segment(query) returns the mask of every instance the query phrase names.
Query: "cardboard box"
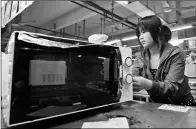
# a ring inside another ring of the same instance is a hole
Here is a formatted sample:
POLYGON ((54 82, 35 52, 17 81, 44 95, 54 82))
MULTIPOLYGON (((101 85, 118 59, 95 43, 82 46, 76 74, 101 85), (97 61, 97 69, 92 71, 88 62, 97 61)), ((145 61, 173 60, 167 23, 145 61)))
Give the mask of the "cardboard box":
POLYGON ((196 77, 196 64, 190 63, 192 64, 186 64, 185 67, 185 75, 187 75, 189 77, 196 77))

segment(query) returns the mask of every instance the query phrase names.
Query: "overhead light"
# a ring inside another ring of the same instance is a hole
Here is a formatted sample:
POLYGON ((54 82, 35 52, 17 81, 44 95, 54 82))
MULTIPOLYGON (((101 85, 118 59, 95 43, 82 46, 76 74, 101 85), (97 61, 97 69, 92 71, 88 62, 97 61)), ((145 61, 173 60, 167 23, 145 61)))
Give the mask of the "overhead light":
POLYGON ((132 36, 130 37, 126 37, 122 39, 122 41, 126 41, 130 40, 137 39, 137 36, 132 36))
POLYGON ((97 58, 105 60, 107 58, 103 57, 99 57, 97 58))
POLYGON ((171 31, 176 31, 186 29, 194 27, 191 25, 186 25, 188 26, 184 26, 171 29, 171 31))
MULTIPOLYGON (((133 36, 129 37, 126 37, 122 39, 122 41, 126 41, 130 40, 137 39, 137 36, 133 36)), ((105 44, 107 45, 111 45, 120 41, 120 39, 116 39, 116 40, 109 41, 105 44)))
POLYGON ((135 46, 131 46, 131 48, 135 48, 136 47, 136 48, 142 46, 140 45, 135 45, 135 46))
POLYGON ((195 40, 196 38, 196 37, 190 37, 188 38, 184 38, 180 40, 195 40))
MULTIPOLYGON (((191 25, 186 25, 188 26, 184 26, 171 29, 171 31, 176 31, 186 29, 194 27, 191 25)), ((130 37, 126 37, 121 40, 124 41, 125 41, 137 39, 137 36, 132 36, 130 37)))
POLYGON ((106 45, 111 45, 120 41, 118 38, 117 40, 113 40, 106 43, 106 45))
POLYGON ((128 5, 130 3, 127 1, 116 1, 117 3, 124 4, 128 5))
MULTIPOLYGON (((192 25, 188 25, 179 27, 173 28, 171 28, 172 33, 173 31, 177 31, 186 29, 191 28, 194 26, 192 25)), ((135 36, 127 37, 122 38, 122 41, 125 41, 137 39, 137 36, 133 35, 135 36)), ((120 39, 115 39, 117 40, 113 40, 106 43, 106 45, 111 45, 120 41, 120 39)), ((178 41, 180 40, 176 41, 172 41, 175 43, 173 43, 174 45, 182 43, 182 41, 178 41)))
POLYGON ((196 39, 196 37, 190 37, 190 38, 176 39, 170 41, 169 43, 175 46, 176 46, 182 43, 186 40, 189 40, 194 39, 192 40, 196 39))
POLYGON ((182 39, 178 40, 170 40, 172 41, 168 42, 174 46, 177 46, 185 41, 182 39))

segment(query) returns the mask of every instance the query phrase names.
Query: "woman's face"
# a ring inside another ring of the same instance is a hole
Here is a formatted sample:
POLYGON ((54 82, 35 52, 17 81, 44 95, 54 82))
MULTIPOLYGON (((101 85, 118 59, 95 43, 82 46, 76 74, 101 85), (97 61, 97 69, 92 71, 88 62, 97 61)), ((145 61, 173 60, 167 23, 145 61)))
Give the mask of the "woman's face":
POLYGON ((154 45, 154 41, 150 33, 150 32, 142 30, 140 32, 139 40, 143 47, 145 48, 149 48, 153 46, 154 45))

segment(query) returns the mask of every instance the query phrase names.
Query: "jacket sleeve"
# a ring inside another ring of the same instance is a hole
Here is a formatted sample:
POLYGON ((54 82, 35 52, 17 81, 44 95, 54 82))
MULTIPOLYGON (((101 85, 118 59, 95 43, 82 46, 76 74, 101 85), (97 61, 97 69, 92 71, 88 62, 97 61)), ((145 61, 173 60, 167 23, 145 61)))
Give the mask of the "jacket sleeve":
POLYGON ((161 82, 157 82, 153 81, 153 83, 152 87, 149 91, 156 96, 167 96, 169 97, 174 95, 175 93, 179 88, 179 84, 181 84, 184 80, 185 61, 184 55, 183 52, 178 52, 178 53, 172 56, 172 60, 168 73, 165 78, 165 80, 161 82))

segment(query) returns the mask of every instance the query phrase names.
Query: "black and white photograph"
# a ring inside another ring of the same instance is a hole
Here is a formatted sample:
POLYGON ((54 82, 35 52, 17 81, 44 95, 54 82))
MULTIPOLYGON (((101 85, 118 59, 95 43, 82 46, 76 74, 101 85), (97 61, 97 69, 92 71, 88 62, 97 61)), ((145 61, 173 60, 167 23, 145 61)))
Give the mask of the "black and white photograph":
POLYGON ((112 0, 75 0, 71 1, 67 0, 41 0, 39 1, 1 0, 1 62, 0 69, 1 73, 0 77, 1 93, 1 128, 6 129, 28 128, 29 129, 40 128, 44 129, 61 128, 159 128, 196 128, 196 0, 191 0, 187 1, 183 0, 140 0, 142 1, 130 0, 118 1, 112 0))

